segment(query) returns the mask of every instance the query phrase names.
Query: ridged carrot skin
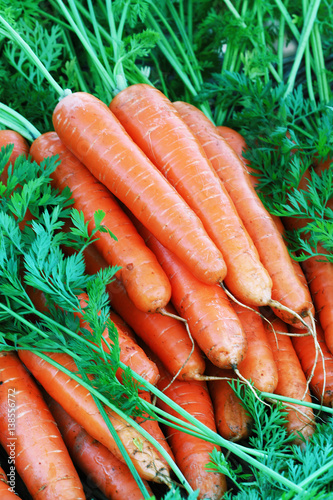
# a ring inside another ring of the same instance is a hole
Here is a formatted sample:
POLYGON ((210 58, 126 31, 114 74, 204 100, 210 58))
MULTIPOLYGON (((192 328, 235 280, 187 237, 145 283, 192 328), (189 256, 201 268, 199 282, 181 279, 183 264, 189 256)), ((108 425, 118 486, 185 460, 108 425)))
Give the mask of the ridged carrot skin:
POLYGON ((238 365, 238 369, 242 376, 253 382, 255 388, 260 391, 273 393, 278 383, 278 373, 277 368, 261 317, 258 315, 259 309, 250 310, 241 306, 236 303, 231 303, 239 318, 247 337, 248 345, 247 353, 243 361, 238 365))
MULTIPOLYGON (((320 346, 322 353, 318 352, 318 357, 316 365, 314 366, 316 358, 316 351, 313 337, 309 335, 302 337, 292 336, 292 342, 307 379, 311 376, 312 371, 314 368, 313 376, 309 382, 311 391, 319 403, 329 407, 333 407, 333 355, 329 350, 326 345, 322 328, 317 323, 316 333, 318 342, 320 346), (322 354, 324 359, 322 359, 322 354)), ((309 333, 305 330, 300 330, 290 327, 289 330, 292 334, 309 333)))
MULTIPOLYGON (((174 105, 183 119, 190 128, 199 141, 231 198, 241 219, 253 242, 259 254, 260 260, 271 277, 273 285, 271 294, 271 298, 292 310, 302 317, 308 316, 310 311, 314 315, 314 310, 308 289, 303 287, 295 273, 286 245, 272 218, 259 198, 251 183, 250 176, 239 157, 229 145, 227 141, 222 138, 209 118, 205 116, 203 112, 194 106, 183 102, 175 102, 174 105)), ((289 312, 281 310, 274 310, 282 319, 290 324, 297 323, 299 327, 305 326, 289 312)))
POLYGON ((226 272, 225 264, 221 253, 208 236, 200 220, 126 132, 118 120, 105 104, 92 95, 82 92, 78 92, 70 95, 61 100, 54 110, 53 119, 55 130, 63 143, 91 172, 99 180, 166 246, 182 259, 200 280, 210 283, 218 283, 224 279, 226 272))
POLYGON ((61 191, 67 186, 71 189, 74 207, 85 215, 85 219, 89 224, 89 231, 93 230, 95 226, 93 215, 98 210, 102 210, 106 213, 102 223, 116 236, 117 242, 107 233, 98 232, 95 237, 99 239, 94 243, 109 265, 116 265, 121 267, 117 274, 118 278, 122 280, 129 295, 138 308, 148 312, 153 312, 163 307, 169 302, 171 294, 170 284, 152 252, 146 246, 138 234, 130 220, 125 214, 114 197, 107 188, 94 177, 91 173, 63 144, 55 132, 49 132, 38 137, 31 145, 30 154, 38 164, 46 157, 58 155, 61 162, 52 175, 54 186, 61 191))
MULTIPOLYGON (((143 496, 139 488, 126 464, 121 462, 104 446, 89 435, 61 406, 61 405, 51 398, 47 398, 48 405, 56 421, 68 449, 76 466, 80 468, 86 476, 87 480, 97 486, 109 500, 122 500, 126 499, 137 500, 142 500, 143 496)), ((144 481, 148 493, 152 495, 152 491, 147 482, 144 481)))
POLYGON ((167 249, 144 227, 139 223, 135 224, 138 230, 147 245, 155 254, 159 262, 169 278, 172 289, 172 302, 179 315, 186 320, 192 335, 198 345, 210 361, 221 368, 235 368, 246 354, 247 343, 245 334, 237 315, 232 308, 228 298, 222 288, 216 285, 206 285, 195 278, 187 269, 178 258, 167 249))
MULTIPOLYGON (((218 446, 185 433, 171 427, 166 427, 169 443, 174 454, 176 462, 185 477, 194 490, 200 489, 198 499, 220 500, 227 489, 225 477, 221 474, 208 471, 204 467, 210 460, 209 455, 215 448, 219 450, 218 446)), ((212 430, 216 432, 214 413, 212 404, 205 381, 182 381, 176 380, 167 388, 172 379, 171 375, 160 366, 161 377, 158 383, 158 387, 167 396, 193 416, 212 430)), ((158 399, 157 406, 173 415, 179 417, 177 413, 162 401, 158 399)))
POLYGON ((156 88, 143 84, 129 86, 116 95, 110 105, 110 109, 119 119, 133 139, 157 167, 199 217, 212 240, 221 251, 227 266, 227 273, 225 283, 233 294, 240 300, 249 304, 260 305, 266 304, 270 297, 272 284, 267 272, 260 262, 257 251, 242 222, 229 196, 206 156, 202 147, 170 101, 156 88))
MULTIPOLYGON (((264 322, 267 337, 271 346, 278 371, 278 383, 274 393, 287 397, 302 400, 309 403, 313 402, 307 386, 306 378, 290 337, 287 324, 278 318, 271 320, 275 330, 275 335, 269 323, 264 322)), ((312 408, 299 405, 293 405, 294 409, 286 405, 288 422, 286 426, 288 433, 295 435, 295 444, 302 444, 303 440, 298 435, 299 432, 306 440, 312 435, 315 429, 315 418, 312 408)))
POLYGON ((5 146, 12 144, 14 145, 13 151, 12 151, 9 162, 8 162, 0 176, 0 181, 6 184, 8 177, 8 167, 10 163, 14 163, 18 156, 23 155, 28 158, 29 151, 29 147, 28 143, 25 138, 15 131, 11 130, 0 130, 0 149, 5 146))
POLYGON ((0 466, 0 494, 1 500, 22 500, 18 496, 14 491, 13 487, 9 484, 7 476, 4 470, 0 466))
POLYGON ((36 384, 16 354, 12 352, 0 352, 0 442, 4 448, 15 461, 16 469, 34 500, 53 500, 57 498, 64 500, 74 500, 85 499, 83 488, 58 429, 50 412, 36 384), (9 425, 11 415, 13 419, 14 431, 9 425))
MULTIPOLYGON (((21 359, 50 396, 58 402, 91 436, 109 449, 120 461, 124 460, 102 416, 99 412, 89 391, 68 376, 46 361, 29 351, 21 350, 19 354, 21 359)), ((161 482, 168 481, 169 472, 161 462, 150 444, 129 424, 111 410, 106 408, 107 413, 120 439, 129 453, 138 472, 143 479, 161 482), (140 442, 142 448, 138 449, 135 442, 140 442)), ((72 372, 77 372, 76 364, 69 355, 61 353, 47 353, 51 358, 72 372)))
POLYGON ((237 379, 236 374, 231 370, 221 369, 209 363, 206 370, 207 375, 221 378, 221 380, 213 380, 207 382, 213 405, 216 424, 217 429, 220 435, 226 439, 235 442, 248 438, 251 432, 252 419, 243 406, 230 385, 228 380, 222 380, 222 378, 237 379))
MULTIPOLYGON (((114 309, 159 358, 170 373, 174 375, 178 374, 177 378, 188 380, 202 376, 205 370, 205 362, 201 351, 195 343, 192 353, 192 343, 184 325, 181 321, 169 316, 163 315, 159 313, 145 313, 136 308, 130 300, 122 283, 116 279, 114 281, 106 287, 110 297, 111 304, 114 309)), ((93 274, 106 265, 102 257, 91 246, 86 249, 85 254, 86 268, 89 273, 93 274)), ((176 311, 169 304, 165 309, 169 313, 176 314, 176 311)))

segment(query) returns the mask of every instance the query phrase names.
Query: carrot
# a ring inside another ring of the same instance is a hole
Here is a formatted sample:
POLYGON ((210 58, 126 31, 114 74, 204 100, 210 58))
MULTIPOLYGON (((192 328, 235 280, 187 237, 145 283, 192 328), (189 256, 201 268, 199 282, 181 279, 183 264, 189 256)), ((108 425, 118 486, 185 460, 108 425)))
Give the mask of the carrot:
POLYGON ((9 161, 6 165, 3 171, 0 176, 0 181, 5 184, 7 184, 8 176, 8 169, 9 165, 14 163, 18 156, 24 155, 28 158, 29 150, 29 146, 25 138, 21 136, 18 132, 11 130, 0 130, 0 149, 5 146, 12 144, 14 145, 9 161))
POLYGON ((165 179, 130 137, 113 114, 104 103, 90 94, 79 92, 70 95, 62 99, 55 108, 53 118, 55 130, 63 143, 91 172, 101 182, 158 238, 184 262, 200 280, 210 283, 218 283, 224 279, 226 272, 225 264, 221 253, 209 238, 201 222, 177 192, 165 179))
MULTIPOLYGON (((306 378, 299 360, 289 336, 288 326, 279 318, 271 319, 276 333, 273 332, 272 328, 268 323, 264 322, 265 329, 274 357, 278 371, 278 383, 274 393, 277 394, 311 403, 311 396, 307 386, 306 378)), ((287 417, 288 421, 286 425, 288 433, 295 435, 295 444, 302 444, 304 440, 299 437, 300 433, 306 440, 312 435, 315 429, 315 423, 314 414, 312 408, 293 404, 285 407, 288 413, 287 417)))
MULTIPOLYGON (((324 162, 319 163, 319 164, 314 166, 314 170, 320 177, 322 173, 323 172, 327 170, 332 169, 332 163, 333 159, 329 156, 324 162)), ((333 197, 332 195, 330 199, 328 199, 327 204, 326 206, 332 210, 333 210, 333 197)))
MULTIPOLYGON (((90 393, 87 389, 51 364, 30 351, 22 350, 18 352, 21 359, 50 396, 58 402, 91 436, 109 449, 120 461, 124 462, 122 455, 94 401, 90 393)), ((142 478, 158 482, 168 482, 169 472, 158 458, 153 448, 131 425, 110 409, 105 408, 109 418, 131 458, 135 467, 142 478), (140 442, 140 450, 136 444, 140 442)), ((76 364, 71 357, 63 353, 48 353, 48 356, 71 372, 77 372, 76 364)))
POLYGON ((187 321, 191 334, 203 352, 212 363, 222 368, 229 368, 236 367, 243 358, 246 352, 247 343, 243 329, 237 315, 232 308, 226 295, 221 287, 214 285, 207 285, 197 280, 177 258, 167 249, 144 227, 137 222, 136 227, 149 248, 154 252, 170 281, 172 289, 172 302, 179 315, 187 321))
MULTIPOLYGON (((120 461, 104 446, 93 438, 53 399, 48 396, 47 401, 48 405, 56 421, 68 449, 74 462, 84 473, 89 481, 98 487, 109 500, 122 500, 126 499, 137 500, 142 500, 142 494, 130 471, 127 466, 120 461)), ((149 494, 153 494, 148 484, 144 481, 145 486, 149 494)))
MULTIPOLYGON (((209 471, 204 467, 210 460, 210 454, 215 447, 218 451, 220 448, 211 443, 183 432, 177 429, 166 427, 166 431, 171 448, 175 456, 176 462, 185 477, 194 490, 200 489, 198 499, 220 500, 227 489, 225 477, 221 474, 209 471)), ((172 378, 168 372, 159 366, 161 377, 158 383, 158 387, 167 396, 193 416, 212 430, 216 432, 216 430, 213 407, 205 381, 182 381, 176 380, 170 385, 172 378)), ((163 410, 168 412, 172 415, 179 417, 176 411, 159 399, 157 405, 163 410)))
POLYGON ((259 254, 261 261, 271 277, 273 285, 271 295, 272 301, 267 301, 266 305, 275 306, 275 313, 285 321, 292 324, 296 323, 300 328, 304 326, 294 313, 303 318, 314 314, 314 309, 308 289, 302 285, 294 271, 293 265, 285 243, 272 218, 259 198, 250 181, 250 176, 239 157, 217 131, 210 119, 206 117, 202 111, 189 104, 177 101, 174 105, 183 119, 188 125, 199 141, 230 196, 245 227, 253 241, 259 254), (281 304, 289 310, 281 309, 274 302, 281 304))
POLYGON ((231 303, 239 317, 241 323, 246 334, 248 342, 248 348, 247 353, 243 361, 238 365, 238 369, 241 375, 247 379, 252 381, 256 389, 265 392, 274 392, 278 383, 278 373, 277 368, 270 345, 268 341, 262 318, 257 314, 259 310, 255 308, 252 310, 245 308, 236 303, 231 303))
MULTIPOLYGON (((126 322, 134 331, 150 348, 158 357, 173 376, 177 375, 177 378, 185 379, 202 378, 205 370, 205 363, 200 348, 195 344, 193 345, 184 325, 182 322, 170 316, 163 315, 159 313, 145 313, 136 308, 130 300, 122 283, 118 280, 114 280, 107 288, 112 307, 126 322)), ((95 250, 91 245, 85 250, 85 258, 87 271, 92 274, 103 268, 106 264, 102 257, 95 250)), ((170 304, 164 309, 171 314, 177 314, 170 304)))
POLYGON ((85 220, 89 222, 89 231, 93 230, 95 226, 93 214, 97 210, 102 210, 106 213, 102 223, 116 236, 117 242, 107 233, 99 232, 95 235, 98 240, 94 243, 109 265, 117 265, 122 268, 116 275, 122 280, 129 295, 139 309, 149 312, 154 312, 169 303, 171 292, 169 282, 152 252, 146 247, 129 219, 120 207, 114 197, 104 185, 97 181, 87 168, 64 146, 55 132, 49 132, 38 137, 31 145, 30 152, 33 159, 39 164, 46 157, 58 155, 61 163, 52 175, 54 186, 61 191, 67 186, 70 188, 74 202, 74 208, 85 214, 85 220))
POLYGON ((70 458, 68 452, 50 412, 37 386, 15 353, 11 352, 0 352, 0 442, 7 451, 19 474, 33 499, 44 500, 52 500, 60 498, 64 500, 77 500, 85 498, 81 482, 70 458))
POLYGON ((210 363, 207 366, 206 373, 210 376, 221 378, 221 380, 216 380, 208 381, 208 386, 213 405, 216 424, 219 434, 226 439, 236 442, 248 438, 251 431, 252 419, 233 390, 227 379, 237 379, 236 374, 231 370, 221 369, 210 363))
MULTIPOLYGON (((0 465, 0 494, 1 500, 20 500, 20 499, 16 494, 14 491, 13 486, 11 486, 6 474, 0 465)), ((13 471, 15 471, 15 466, 11 466, 13 471)))
MULTIPOLYGON (((240 300, 250 305, 259 305, 266 304, 270 297, 272 283, 266 271, 260 262, 256 248, 244 227, 230 198, 199 143, 182 119, 170 101, 157 89, 145 84, 139 84, 128 87, 116 95, 109 106, 119 119, 133 139, 141 148, 200 218, 208 234, 221 251, 227 266, 227 273, 225 283, 231 292, 240 300)), ((159 239, 159 235, 153 235, 159 239)))
POLYGON ((310 335, 305 335, 309 332, 305 330, 296 330, 291 327, 289 329, 292 334, 303 334, 306 336, 292 336, 292 342, 303 369, 305 375, 309 381, 310 388, 313 394, 319 402, 325 406, 333 407, 333 355, 329 350, 326 345, 322 328, 317 323, 316 333, 316 337, 321 350, 317 358, 314 338, 310 335))

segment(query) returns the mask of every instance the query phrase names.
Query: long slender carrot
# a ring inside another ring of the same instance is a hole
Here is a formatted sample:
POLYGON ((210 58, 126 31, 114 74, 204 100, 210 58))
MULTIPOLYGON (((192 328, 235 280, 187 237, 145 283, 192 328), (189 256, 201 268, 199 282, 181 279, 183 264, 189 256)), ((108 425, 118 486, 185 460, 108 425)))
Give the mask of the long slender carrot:
MULTIPOLYGON (((265 329, 274 357, 278 371, 278 383, 275 392, 277 394, 311 403, 311 396, 307 386, 307 381, 298 357, 293 346, 289 333, 287 324, 278 318, 272 318, 270 323, 274 326, 275 332, 269 324, 264 322, 265 329)), ((299 437, 299 433, 307 440, 313 433, 315 429, 315 420, 312 408, 298 405, 292 405, 286 407, 288 421, 286 425, 288 433, 295 435, 295 444, 302 444, 303 440, 299 437)))
MULTIPOLYGON (((239 157, 217 131, 210 119, 205 116, 203 112, 194 106, 183 102, 175 102, 175 107, 185 122, 190 128, 199 141, 230 196, 245 227, 257 248, 261 261, 271 277, 273 284, 271 296, 273 300, 279 303, 303 317, 314 315, 314 309, 308 289, 302 285, 294 271, 293 265, 285 243, 272 218, 259 198, 250 181, 250 176, 239 157)), ((304 326, 292 312, 275 307, 275 313, 285 321, 292 324, 296 323, 300 328, 304 326)))
POLYGON ((167 249, 140 223, 134 223, 149 248, 154 252, 170 281, 172 289, 172 302, 179 315, 186 320, 193 337, 206 356, 214 364, 222 368, 235 368, 245 355, 247 346, 246 337, 239 319, 231 306, 228 298, 221 287, 214 285, 206 285, 195 278, 175 255, 167 249))
POLYGON ((210 363, 207 366, 206 372, 209 376, 213 376, 221 380, 216 380, 208 381, 208 386, 213 405, 216 424, 217 429, 220 435, 226 439, 236 442, 248 438, 251 432, 252 419, 233 390, 228 380, 237 379, 236 374, 231 370, 221 369, 210 363))
MULTIPOLYGON (((176 429, 167 427, 166 430, 171 448, 175 456, 176 462, 178 466, 194 490, 200 489, 198 499, 220 500, 227 489, 225 477, 221 474, 215 473, 207 470, 205 466, 210 460, 209 454, 215 449, 220 449, 213 444, 195 437, 176 429)), ((161 377, 158 383, 158 388, 162 391, 171 399, 212 430, 216 431, 213 407, 205 381, 184 381, 176 380, 170 385, 172 378, 168 372, 159 366, 161 377)), ((176 412, 159 399, 158 406, 173 415, 178 416, 176 412)))
POLYGON ((248 343, 247 353, 243 361, 238 365, 238 369, 241 375, 247 379, 252 381, 254 385, 259 391, 268 392, 274 392, 278 383, 278 373, 277 368, 270 345, 267 338, 262 319, 258 314, 259 310, 254 307, 252 311, 236 303, 232 303, 232 305, 238 315, 247 337, 248 343))
MULTIPOLYGON (((158 357, 171 374, 181 379, 202 378, 205 370, 205 362, 201 351, 197 345, 192 343, 184 324, 180 321, 169 315, 163 315, 159 313, 145 313, 136 308, 129 298, 123 285, 120 281, 115 280, 106 287, 110 297, 112 307, 126 322, 134 331, 150 348, 158 357)), ((85 258, 87 271, 92 274, 102 268, 107 264, 91 245, 85 250, 85 258)), ((175 314, 177 313, 169 304, 165 309, 168 313, 175 314)))
MULTIPOLYGON (((111 434, 90 393, 87 389, 51 364, 30 351, 20 350, 19 355, 21 359, 34 376, 41 384, 49 395, 59 403, 91 436, 109 449, 120 461, 124 460, 111 434)), ((158 482, 168 481, 169 472, 161 462, 150 443, 143 438, 135 429, 114 412, 106 408, 108 416, 132 460, 135 467, 142 478, 158 482), (140 443, 139 448, 136 443, 140 443)), ((61 365, 72 372, 77 372, 76 364, 71 357, 63 353, 48 353, 48 356, 61 365)))
POLYGON ((102 223, 116 236, 117 242, 107 233, 99 232, 95 235, 98 240, 94 243, 109 265, 117 265, 121 267, 117 275, 122 281, 129 295, 139 309, 149 312, 154 312, 168 303, 171 295, 170 284, 152 252, 146 247, 131 222, 107 188, 97 180, 85 166, 64 146, 55 132, 49 132, 38 137, 31 145, 30 153, 35 161, 39 163, 46 157, 58 155, 61 162, 52 175, 54 186, 62 191, 67 185, 71 190, 74 201, 74 208, 83 212, 91 230, 95 227, 93 214, 97 210, 102 210, 106 213, 102 223))
POLYGON ((12 352, 0 352, 0 442, 14 462, 17 470, 33 499, 40 500, 53 500, 58 497, 64 500, 77 500, 85 498, 81 482, 70 458, 68 452, 50 412, 36 384, 16 354, 12 352))
POLYGON ((227 266, 227 273, 225 283, 233 294, 240 300, 250 305, 266 305, 271 295, 271 280, 260 261, 255 247, 236 211, 235 207, 198 141, 181 118, 172 103, 157 89, 145 84, 138 84, 126 88, 116 95, 109 106, 134 140, 180 194, 202 221, 206 230, 216 245, 221 251, 227 266))
MULTIPOLYGON (((6 474, 0 465, 0 494, 1 500, 20 500, 20 498, 14 491, 14 487, 10 485, 10 483, 6 474)), ((13 471, 15 471, 15 466, 10 466, 13 467, 13 471)))
MULTIPOLYGON (((122 500, 126 499, 137 500, 142 500, 142 494, 130 471, 127 466, 120 461, 104 446, 89 435, 62 407, 62 406, 53 399, 48 396, 47 401, 48 405, 56 421, 62 435, 65 443, 72 457, 73 461, 85 474, 89 484, 93 483, 109 500, 122 500)), ((153 494, 147 482, 143 481, 149 494, 153 494)))
POLYGON ((11 130, 0 130, 0 149, 4 146, 11 144, 15 145, 14 146, 9 160, 0 176, 0 181, 6 184, 8 177, 8 169, 9 165, 14 163, 17 157, 21 155, 28 157, 29 151, 29 146, 27 141, 18 132, 11 130))
POLYGON ((55 130, 63 143, 92 173, 99 180, 145 225, 149 228, 154 235, 184 261, 198 278, 207 283, 218 283, 224 279, 226 272, 225 264, 221 253, 208 236, 201 222, 177 192, 150 161, 126 132, 115 116, 102 101, 89 94, 78 92, 63 98, 54 109, 53 119, 55 130))
POLYGON ((311 335, 305 335, 309 332, 305 330, 297 330, 292 327, 288 328, 292 334, 304 334, 304 336, 292 336, 292 342, 303 369, 305 375, 309 381, 310 389, 321 405, 333 407, 333 355, 329 350, 326 345, 322 328, 317 323, 316 336, 321 352, 316 351, 316 347, 314 339, 311 335))

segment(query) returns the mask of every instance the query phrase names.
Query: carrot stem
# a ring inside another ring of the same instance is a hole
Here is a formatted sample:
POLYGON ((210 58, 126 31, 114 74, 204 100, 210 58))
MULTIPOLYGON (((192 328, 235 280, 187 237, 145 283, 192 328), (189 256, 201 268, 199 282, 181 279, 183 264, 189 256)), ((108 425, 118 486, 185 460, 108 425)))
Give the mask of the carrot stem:
POLYGON ((11 129, 15 130, 28 140, 32 142, 34 140, 40 135, 40 132, 27 120, 21 115, 15 111, 11 108, 0 102, 0 119, 3 124, 11 129))

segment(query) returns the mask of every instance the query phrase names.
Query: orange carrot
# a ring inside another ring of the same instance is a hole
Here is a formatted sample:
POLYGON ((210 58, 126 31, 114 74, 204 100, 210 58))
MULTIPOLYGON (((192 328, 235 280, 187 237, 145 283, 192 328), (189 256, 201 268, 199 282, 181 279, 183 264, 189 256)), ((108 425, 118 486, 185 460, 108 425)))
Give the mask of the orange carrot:
MULTIPOLYGON (((118 340, 120 349, 120 353, 119 357, 121 362, 122 362, 153 385, 155 385, 159 377, 158 369, 155 363, 148 358, 142 349, 135 340, 134 333, 129 331, 130 329, 115 312, 111 312, 110 318, 113 322, 117 332, 118 340)), ((105 342, 102 343, 103 348, 106 352, 110 352, 108 345, 112 346, 112 341, 109 336, 108 329, 105 329, 102 335, 105 342)), ((84 294, 79 295, 81 307, 84 309, 87 305, 88 296, 84 294)), ((81 320, 81 325, 88 330, 91 328, 84 322, 84 314, 81 320)))
POLYGON ((85 220, 89 222, 89 231, 93 230, 95 226, 93 215, 95 211, 102 210, 106 213, 102 223, 116 236, 117 242, 107 233, 98 232, 95 237, 99 239, 94 243, 109 265, 117 265, 122 268, 116 275, 122 280, 129 295, 139 309, 149 312, 154 312, 169 303, 171 292, 169 282, 151 251, 146 247, 129 219, 120 207, 114 197, 104 185, 97 181, 87 168, 64 146, 55 132, 49 132, 38 137, 31 146, 30 153, 35 161, 39 164, 46 157, 58 155, 61 162, 52 175, 54 186, 61 191, 67 186, 70 188, 74 202, 74 208, 85 214, 85 220))
POLYGON ((226 272, 225 264, 221 253, 209 238, 201 222, 173 187, 167 182, 163 176, 129 136, 114 115, 105 104, 90 94, 79 92, 70 95, 61 100, 54 110, 53 119, 55 130, 63 143, 92 173, 96 177, 165 245, 183 260, 200 280, 210 283, 218 283, 224 279, 226 272))
POLYGON ((7 185, 8 173, 8 169, 9 165, 14 163, 18 156, 24 155, 28 158, 29 150, 29 146, 25 138, 15 131, 11 130, 0 130, 0 149, 5 146, 12 144, 14 145, 9 161, 6 165, 3 171, 0 176, 0 181, 7 185))
POLYGON ((247 344, 245 334, 237 315, 232 308, 228 298, 221 287, 214 285, 206 285, 195 278, 187 269, 178 258, 167 249, 145 228, 138 222, 136 226, 148 246, 154 252, 170 281, 172 289, 172 302, 179 315, 187 321, 191 333, 200 348, 212 363, 222 368, 235 368, 245 355, 247 344))
MULTIPOLYGON (((156 88, 143 84, 129 86, 116 95, 110 105, 111 111, 115 113, 130 135, 199 217, 212 240, 221 251, 227 266, 227 274, 224 282, 230 290, 239 300, 252 305, 266 305, 271 295, 271 280, 259 259, 257 251, 242 222, 227 192, 206 156, 202 147, 184 122, 171 102, 156 88)), ((159 239, 159 235, 153 235, 159 239)))
MULTIPOLYGON (((176 462, 185 477, 194 490, 200 489, 198 499, 220 500, 227 488, 225 477, 221 474, 212 472, 205 469, 205 465, 210 461, 209 455, 215 448, 219 450, 218 446, 190 435, 172 427, 167 427, 166 431, 171 448, 175 456, 176 462)), ((165 370, 159 366, 161 377, 158 383, 158 387, 167 396, 193 416, 212 430, 216 432, 216 430, 213 407, 205 381, 182 381, 176 380, 169 386, 172 379, 171 375, 165 370)), ((179 417, 177 413, 162 401, 158 399, 158 406, 172 415, 179 417)))
MULTIPOLYGON (((0 494, 1 500, 20 500, 20 499, 16 494, 14 491, 13 486, 11 486, 6 474, 0 465, 0 494)), ((11 466, 13 471, 15 471, 15 466, 11 466)))
MULTIPOLYGON (((47 402, 74 462, 84 473, 89 481, 94 483, 103 493, 109 500, 122 500, 126 499, 137 500, 142 500, 142 494, 130 471, 127 466, 120 461, 104 446, 93 438, 53 399, 48 397, 47 402)), ((153 494, 148 484, 144 481, 145 486, 149 494, 153 494)))
MULTIPOLYGON (((272 218, 259 198, 250 181, 250 176, 244 167, 244 164, 225 140, 221 137, 213 123, 198 109, 192 105, 180 101, 173 104, 183 119, 191 129, 199 141, 230 196, 245 227, 257 248, 261 261, 271 277, 273 284, 271 298, 275 301, 293 311, 303 318, 314 314, 314 310, 308 289, 302 285, 294 271, 293 265, 285 243, 272 218)), ((285 321, 303 327, 305 326, 292 312, 275 308, 275 313, 285 321)), ((266 305, 274 305, 268 301, 266 305)))
POLYGON ((238 365, 238 369, 241 375, 247 379, 252 381, 254 385, 259 391, 268 392, 274 392, 278 383, 278 375, 277 368, 270 345, 267 338, 262 319, 258 314, 259 310, 255 308, 252 310, 245 308, 236 303, 232 303, 232 305, 238 315, 248 340, 248 348, 247 353, 243 361, 238 365))
MULTIPOLYGON (((55 367, 32 352, 21 350, 19 354, 21 359, 50 396, 58 402, 91 436, 109 449, 120 461, 124 462, 123 457, 111 434, 90 393, 86 388, 55 367)), ((142 478, 158 482, 168 482, 169 472, 160 461, 150 443, 146 440, 127 422, 112 410, 105 408, 109 418, 132 460, 135 467, 142 478), (140 450, 136 444, 140 442, 140 450)), ((71 357, 63 353, 48 353, 48 356, 71 372, 77 372, 76 364, 71 357)))
POLYGON ((245 439, 249 436, 251 431, 252 419, 246 410, 230 385, 228 380, 223 380, 222 378, 237 379, 236 374, 231 370, 221 369, 209 363, 206 370, 207 375, 221 378, 220 380, 216 380, 208 381, 208 386, 213 405, 216 424, 219 434, 226 439, 236 442, 245 439))
POLYGON ((33 499, 44 500, 53 500, 57 498, 72 500, 77 500, 85 498, 81 482, 70 458, 68 452, 50 412, 37 386, 15 353, 11 352, 0 352, 0 359, 0 442, 7 451, 21 477, 33 499))
MULTIPOLYGON (((205 368, 205 363, 200 348, 195 344, 193 345, 189 336, 183 323, 175 318, 157 313, 145 313, 136 308, 129 298, 123 285, 120 281, 116 280, 107 286, 107 290, 110 296, 111 304, 115 311, 119 314, 134 331, 150 348, 158 357, 173 376, 177 374, 177 378, 185 379, 202 378, 205 368)), ((90 245, 85 252, 85 258, 87 271, 92 274, 103 268, 106 264, 102 257, 90 245)), ((165 309, 168 313, 176 314, 176 311, 169 304, 165 309)))
MULTIPOLYGON (((264 322, 265 329, 274 357, 278 371, 278 383, 274 393, 283 396, 300 400, 310 403, 312 402, 305 375, 289 335, 288 327, 280 318, 270 319, 275 329, 275 334, 268 323, 264 322)), ((288 413, 286 426, 288 433, 295 435, 295 444, 302 444, 303 440, 297 434, 301 434, 306 440, 312 435, 315 429, 315 421, 312 408, 298 405, 287 405, 286 409, 288 413)))
MULTIPOLYGON (((323 332, 321 326, 317 323, 316 333, 317 339, 322 353, 318 352, 318 356, 316 356, 316 348, 314 340, 311 335, 301 336, 292 336, 292 342, 303 369, 305 375, 309 381, 310 389, 320 404, 331 407, 333 406, 333 355, 329 350, 326 345, 323 332)), ((300 330, 289 327, 290 332, 294 334, 307 334, 307 330, 300 330)))

